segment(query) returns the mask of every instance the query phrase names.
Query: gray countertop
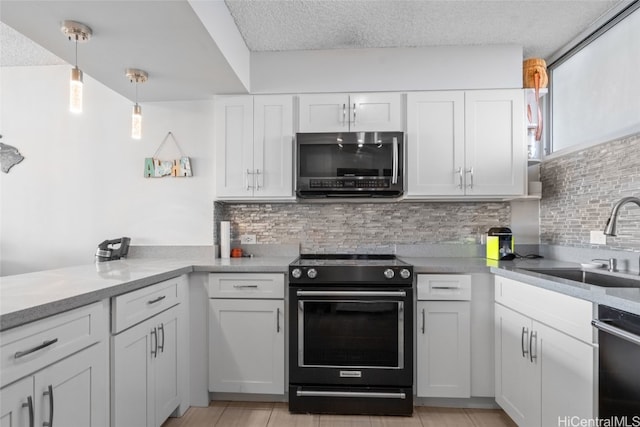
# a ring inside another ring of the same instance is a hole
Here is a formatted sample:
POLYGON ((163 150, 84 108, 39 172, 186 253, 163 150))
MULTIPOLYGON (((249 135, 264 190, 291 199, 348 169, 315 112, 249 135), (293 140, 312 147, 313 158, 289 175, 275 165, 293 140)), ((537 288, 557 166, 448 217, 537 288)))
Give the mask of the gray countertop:
MULTIPOLYGON (((269 272, 287 273, 288 265, 296 258, 292 256, 223 259, 207 257, 182 259, 131 259, 78 266, 12 276, 0 277, 0 330, 4 330, 75 308, 131 291, 184 274, 195 272, 269 272)), ((523 260, 500 262, 480 258, 460 257, 400 257, 405 261, 413 265, 415 274, 492 273, 597 303, 608 305, 640 315, 640 289, 601 288, 561 279, 554 279, 521 269, 528 267, 551 268, 574 267, 578 264, 548 260, 523 260)))
MULTIPOLYGON (((579 264, 571 263, 559 263, 555 266, 552 261, 543 262, 529 261, 525 263, 520 262, 507 265, 503 264, 490 269, 492 273, 515 280, 596 303, 601 305, 605 305, 636 314, 640 315, 640 288, 606 288, 545 275, 531 271, 527 271, 526 268, 546 268, 579 267, 579 264)), ((638 276, 624 275, 628 277, 638 278, 638 276)))
POLYGON ((253 258, 215 259, 211 258, 187 259, 130 259, 98 263, 11 276, 0 277, 0 330, 12 328, 23 324, 131 291, 184 274, 196 272, 287 272, 288 266, 296 257, 261 257, 253 258))

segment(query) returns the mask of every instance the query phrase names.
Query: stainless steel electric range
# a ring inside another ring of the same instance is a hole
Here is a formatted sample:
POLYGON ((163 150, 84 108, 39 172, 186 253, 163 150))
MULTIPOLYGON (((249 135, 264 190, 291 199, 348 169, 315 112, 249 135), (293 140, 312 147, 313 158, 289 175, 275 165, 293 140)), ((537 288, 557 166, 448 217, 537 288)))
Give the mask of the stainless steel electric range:
POLYGON ((413 267, 391 255, 342 255, 303 255, 289 266, 289 406, 290 412, 315 413, 411 415, 413 410, 413 267))

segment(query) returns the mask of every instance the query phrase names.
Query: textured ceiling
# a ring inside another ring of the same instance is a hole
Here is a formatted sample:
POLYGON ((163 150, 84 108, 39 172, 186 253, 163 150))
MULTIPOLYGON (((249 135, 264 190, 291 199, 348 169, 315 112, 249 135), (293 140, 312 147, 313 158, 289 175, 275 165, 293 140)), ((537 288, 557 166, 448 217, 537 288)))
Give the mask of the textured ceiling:
POLYGON ((63 64, 74 62, 73 45, 60 33, 60 22, 66 19, 78 20, 92 26, 95 35, 88 44, 79 48, 79 64, 85 73, 130 99, 133 93, 131 84, 124 76, 125 68, 141 68, 149 72, 149 80, 140 92, 140 101, 202 99, 216 93, 243 93, 246 88, 191 5, 196 2, 226 5, 250 51, 272 51, 359 48, 510 44, 523 46, 524 56, 545 58, 581 34, 608 11, 630 4, 633 0, 507 0, 499 1, 477 0, 411 0, 223 0, 130 0, 0 0, 0 66, 11 66, 63 64))
POLYGON ((66 62, 15 30, 0 21, 0 39, 1 43, 0 56, 0 66, 58 65, 65 64, 66 62))
POLYGON ((228 7, 250 51, 275 51, 350 48, 413 47, 452 45, 516 44, 523 46, 525 57, 548 57, 573 39, 606 12, 622 1, 610 0, 582 0, 578 1, 558 0, 525 1, 519 0, 488 1, 480 0, 451 0, 447 1, 417 0, 407 1, 399 0, 225 0, 228 7))

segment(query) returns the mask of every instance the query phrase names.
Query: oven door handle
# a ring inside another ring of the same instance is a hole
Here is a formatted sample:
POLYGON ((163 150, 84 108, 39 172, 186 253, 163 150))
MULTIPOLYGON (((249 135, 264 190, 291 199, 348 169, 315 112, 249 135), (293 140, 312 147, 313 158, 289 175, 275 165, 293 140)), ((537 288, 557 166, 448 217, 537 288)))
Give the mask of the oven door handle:
POLYGON ((406 297, 406 291, 311 291, 297 290, 297 296, 319 296, 327 296, 346 297, 344 296, 353 297, 406 297))
POLYGON ((348 392, 326 391, 306 391, 298 389, 295 394, 299 397, 334 397, 357 398, 363 398, 406 399, 406 394, 401 392, 396 393, 386 392, 348 392))
POLYGON ((623 339, 636 345, 640 345, 640 337, 634 334, 618 328, 599 320, 592 320, 591 324, 596 328, 604 332, 608 333, 617 337, 623 339))

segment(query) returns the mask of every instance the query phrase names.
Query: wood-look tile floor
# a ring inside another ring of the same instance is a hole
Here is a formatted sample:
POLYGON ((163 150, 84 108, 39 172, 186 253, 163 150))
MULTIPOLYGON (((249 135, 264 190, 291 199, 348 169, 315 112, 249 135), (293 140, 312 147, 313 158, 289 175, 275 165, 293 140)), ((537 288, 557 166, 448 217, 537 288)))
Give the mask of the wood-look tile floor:
POLYGON ((413 417, 356 416, 321 415, 313 414, 290 414, 286 403, 258 402, 228 402, 214 401, 207 408, 191 407, 182 418, 171 418, 164 423, 162 427, 296 427, 512 427, 516 426, 502 410, 494 409, 470 409, 427 407, 415 407, 413 417))

